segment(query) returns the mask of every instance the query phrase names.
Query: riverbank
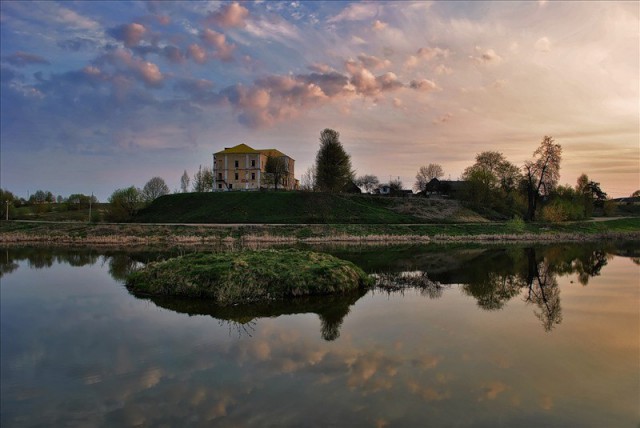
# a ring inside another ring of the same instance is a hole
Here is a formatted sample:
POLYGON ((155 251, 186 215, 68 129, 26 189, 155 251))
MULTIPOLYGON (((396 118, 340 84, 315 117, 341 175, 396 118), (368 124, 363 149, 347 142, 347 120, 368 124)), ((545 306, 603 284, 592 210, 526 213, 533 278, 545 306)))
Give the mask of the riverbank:
POLYGON ((419 224, 360 225, 356 224, 299 225, 260 225, 256 224, 218 225, 134 224, 85 223, 75 222, 56 223, 8 221, 0 222, 0 245, 44 244, 49 245, 85 245, 111 247, 121 247, 147 245, 174 246, 210 245, 241 245, 315 243, 412 243, 483 242, 567 242, 624 239, 640 240, 640 218, 623 218, 606 221, 551 224, 513 222, 497 223, 419 224))

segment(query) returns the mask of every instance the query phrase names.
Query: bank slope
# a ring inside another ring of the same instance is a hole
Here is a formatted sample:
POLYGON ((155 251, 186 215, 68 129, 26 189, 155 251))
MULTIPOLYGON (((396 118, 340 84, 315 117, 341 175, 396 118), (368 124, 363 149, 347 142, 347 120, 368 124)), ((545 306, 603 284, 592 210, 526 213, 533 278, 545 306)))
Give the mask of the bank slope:
POLYGON ((433 200, 417 197, 396 198, 365 195, 341 195, 322 193, 300 192, 222 192, 220 193, 191 193, 167 195, 157 199, 148 207, 140 211, 133 221, 153 223, 235 223, 316 224, 348 223, 371 224, 400 223, 400 224, 473 221, 482 222, 487 220, 477 214, 464 208, 457 201, 433 200))

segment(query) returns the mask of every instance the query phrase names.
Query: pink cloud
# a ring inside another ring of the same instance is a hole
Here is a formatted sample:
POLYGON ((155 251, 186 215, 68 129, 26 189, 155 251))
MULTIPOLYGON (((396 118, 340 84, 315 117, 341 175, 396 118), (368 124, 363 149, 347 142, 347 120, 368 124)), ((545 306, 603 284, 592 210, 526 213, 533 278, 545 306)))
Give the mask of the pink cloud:
POLYGON ((502 57, 497 54, 493 49, 488 49, 484 51, 480 48, 476 46, 476 50, 480 56, 470 56, 471 59, 476 62, 482 64, 494 64, 498 63, 502 61, 502 57))
POLYGON ((25 52, 18 51, 13 54, 6 57, 6 61, 14 66, 21 67, 38 64, 44 65, 48 65, 51 63, 43 57, 25 52))
POLYGON ((385 29, 386 27, 387 29, 388 24, 379 20, 375 20, 373 24, 372 25, 372 29, 376 31, 380 31, 385 29))
POLYGON ((222 6, 219 10, 212 13, 207 17, 207 21, 217 25, 223 28, 242 27, 246 25, 245 21, 249 13, 248 9, 236 2, 222 6))
MULTIPOLYGON (((110 64, 123 71, 128 71, 136 77, 143 81, 147 86, 154 87, 160 86, 164 80, 164 76, 156 64, 132 56, 131 51, 120 49, 101 57, 99 61, 110 64)), ((117 74, 110 79, 115 82, 117 74)))
POLYGON ((225 61, 230 61, 233 57, 233 53, 235 49, 235 45, 227 43, 225 35, 221 33, 209 29, 205 29, 200 36, 203 41, 209 46, 215 49, 214 56, 219 59, 225 61))
POLYGON ((147 30, 145 26, 141 24, 137 23, 132 23, 130 24, 125 24, 117 27, 111 30, 110 33, 114 38, 123 42, 126 47, 132 47, 138 45, 143 38, 147 30))
POLYGON ((389 60, 376 57, 370 55, 362 54, 358 56, 359 61, 360 60, 364 67, 371 69, 379 69, 386 68, 392 65, 389 60))
POLYGON ((429 60, 436 58, 446 58, 450 55, 450 51, 448 49, 444 49, 437 47, 431 48, 433 47, 424 47, 419 49, 416 53, 416 57, 423 58, 429 60))
POLYGON ((409 85, 410 88, 422 91, 429 92, 427 91, 432 91, 438 88, 436 84, 432 81, 427 79, 422 79, 418 80, 412 80, 409 85))
POLYGON ((207 54, 205 50, 201 46, 197 44, 191 44, 187 49, 189 57, 199 64, 204 64, 207 60, 207 54))

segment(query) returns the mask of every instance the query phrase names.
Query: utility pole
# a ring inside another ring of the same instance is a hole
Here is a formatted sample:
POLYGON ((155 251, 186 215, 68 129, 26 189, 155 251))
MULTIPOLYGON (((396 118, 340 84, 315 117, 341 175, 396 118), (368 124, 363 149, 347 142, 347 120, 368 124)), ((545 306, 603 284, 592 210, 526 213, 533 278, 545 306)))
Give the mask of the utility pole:
POLYGON ((92 208, 93 192, 92 192, 89 204, 89 222, 91 222, 92 214, 92 208))
POLYGON ((6 221, 8 221, 9 217, 9 200, 7 200, 5 201, 6 207, 6 221))

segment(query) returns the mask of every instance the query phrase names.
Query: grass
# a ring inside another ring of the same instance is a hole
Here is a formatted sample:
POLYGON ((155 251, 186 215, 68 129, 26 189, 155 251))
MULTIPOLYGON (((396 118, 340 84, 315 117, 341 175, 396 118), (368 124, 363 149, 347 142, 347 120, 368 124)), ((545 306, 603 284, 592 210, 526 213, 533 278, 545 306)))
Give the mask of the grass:
POLYGON ((140 295, 208 298, 221 305, 240 304, 281 299, 290 297, 353 292, 370 284, 371 280, 361 269, 350 262, 339 259, 327 254, 290 249, 285 250, 265 250, 218 253, 195 253, 149 264, 144 268, 131 274, 127 280, 127 287, 133 294, 140 295))
POLYGON ((486 222, 487 220, 464 208, 457 201, 435 200, 417 197, 405 198, 302 192, 223 192, 219 193, 195 193, 167 195, 159 198, 137 215, 134 221, 153 223, 257 223, 280 224, 324 224, 339 223, 356 224, 416 223, 468 221, 486 222))
POLYGON ((275 243, 362 242, 483 242, 504 240, 533 242, 538 241, 564 241, 610 239, 640 239, 640 218, 635 217, 598 222, 575 222, 554 224, 536 223, 471 223, 449 224, 348 224, 282 225, 239 225, 235 226, 119 224, 55 223, 44 223, 0 222, 0 244, 21 243, 71 244, 113 246, 151 245, 174 246, 224 244, 237 244, 241 245, 275 243))

